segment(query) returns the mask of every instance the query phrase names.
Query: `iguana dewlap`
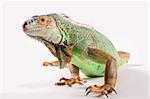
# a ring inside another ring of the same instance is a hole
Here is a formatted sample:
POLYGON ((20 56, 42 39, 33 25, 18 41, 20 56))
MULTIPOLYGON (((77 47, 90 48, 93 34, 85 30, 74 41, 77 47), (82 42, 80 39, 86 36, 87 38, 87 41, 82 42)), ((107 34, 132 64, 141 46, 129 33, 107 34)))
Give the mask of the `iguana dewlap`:
POLYGON ((101 76, 105 75, 105 84, 101 86, 97 85, 94 85, 87 88, 87 95, 91 92, 95 92, 98 96, 105 95, 106 95, 116 90, 114 90, 116 84, 117 74, 117 67, 123 64, 128 61, 129 57, 129 54, 125 52, 120 51, 118 52, 115 48, 114 46, 108 38, 93 28, 76 22, 67 17, 69 16, 56 14, 54 12, 54 14, 35 16, 28 20, 23 24, 23 29, 24 31, 28 36, 38 40, 44 43, 54 56, 58 58, 58 61, 50 62, 44 62, 43 65, 45 66, 49 65, 54 66, 60 66, 60 68, 62 68, 66 66, 68 66, 71 73, 71 78, 67 79, 63 77, 63 78, 60 79, 65 81, 57 83, 57 85, 63 85, 65 84, 70 86, 75 83, 77 83, 82 84, 83 80, 81 78, 80 80, 79 71, 80 69, 85 75, 93 77, 96 76, 101 76))

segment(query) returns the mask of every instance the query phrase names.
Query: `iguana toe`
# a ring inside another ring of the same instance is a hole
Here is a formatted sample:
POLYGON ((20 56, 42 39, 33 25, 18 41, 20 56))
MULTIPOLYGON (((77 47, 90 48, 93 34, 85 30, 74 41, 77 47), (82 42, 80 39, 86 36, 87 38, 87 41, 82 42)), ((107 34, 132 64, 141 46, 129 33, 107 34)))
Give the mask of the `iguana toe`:
POLYGON ((68 85, 70 88, 73 84, 77 84, 75 83, 79 84, 84 85, 82 84, 87 82, 81 79, 79 78, 81 77, 76 78, 72 78, 68 79, 69 78, 62 77, 58 83, 55 83, 55 85, 60 85, 58 86, 64 85, 68 85), (63 82, 62 83, 62 81, 63 81, 63 82))
POLYGON ((114 90, 113 86, 112 88, 109 84, 105 84, 101 86, 100 85, 96 85, 90 86, 86 89, 87 94, 86 92, 86 96, 90 93, 92 92, 93 93, 97 94, 98 97, 104 95, 106 95, 108 99, 108 94, 114 92, 117 94, 118 93, 114 90))
POLYGON ((43 64, 43 66, 49 66, 50 64, 50 62, 44 61, 43 64))

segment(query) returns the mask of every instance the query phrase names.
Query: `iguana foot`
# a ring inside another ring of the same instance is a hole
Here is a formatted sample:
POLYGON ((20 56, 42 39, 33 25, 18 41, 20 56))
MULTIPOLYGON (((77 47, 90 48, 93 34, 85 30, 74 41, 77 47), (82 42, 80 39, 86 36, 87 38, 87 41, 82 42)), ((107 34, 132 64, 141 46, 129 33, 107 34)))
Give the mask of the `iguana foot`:
POLYGON ((105 84, 101 86, 100 85, 96 85, 90 86, 86 89, 87 94, 86 92, 86 96, 90 93, 92 92, 96 94, 97 94, 98 97, 104 95, 106 95, 108 98, 108 94, 114 92, 117 94, 117 93, 114 89, 114 88, 110 86, 112 85, 107 84, 105 84))
POLYGON ((44 61, 43 64, 43 66, 49 66, 50 64, 50 62, 44 61))
POLYGON ((43 63, 43 67, 44 65, 46 67, 51 65, 52 66, 59 66, 59 61, 51 61, 53 62, 44 61, 43 63))
POLYGON ((70 88, 73 84, 77 83, 82 85, 84 85, 82 84, 87 82, 81 79, 79 78, 81 77, 74 78, 70 78, 70 79, 63 77, 62 77, 58 83, 55 83, 55 85, 60 85, 58 86, 64 85, 68 85, 70 88), (64 82, 61 82, 62 81, 64 82))

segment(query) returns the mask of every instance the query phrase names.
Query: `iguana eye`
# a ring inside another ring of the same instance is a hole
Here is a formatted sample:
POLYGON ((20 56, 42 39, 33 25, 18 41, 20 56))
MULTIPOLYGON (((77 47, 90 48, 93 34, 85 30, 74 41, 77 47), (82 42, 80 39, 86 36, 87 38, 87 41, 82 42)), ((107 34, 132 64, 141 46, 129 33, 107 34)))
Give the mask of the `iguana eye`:
POLYGON ((43 17, 42 19, 41 17, 39 21, 41 22, 39 23, 46 24, 46 20, 48 23, 49 20, 43 17))
POLYGON ((43 18, 41 18, 41 21, 44 22, 46 20, 43 18))
POLYGON ((47 26, 49 23, 50 25, 50 19, 46 16, 42 16, 37 19, 39 20, 37 20, 40 25, 47 26))
POLYGON ((54 28, 55 24, 52 18, 48 16, 43 15, 43 16, 38 17, 37 21, 36 19, 37 24, 38 24, 42 27, 50 28, 54 28))

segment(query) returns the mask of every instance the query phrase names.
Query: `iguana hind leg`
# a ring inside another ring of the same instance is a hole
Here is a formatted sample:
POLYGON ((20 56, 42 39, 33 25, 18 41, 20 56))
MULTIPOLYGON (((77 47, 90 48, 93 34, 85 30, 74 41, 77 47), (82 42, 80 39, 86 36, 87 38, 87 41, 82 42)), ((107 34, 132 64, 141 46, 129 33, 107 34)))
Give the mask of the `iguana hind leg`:
POLYGON ((94 57, 99 61, 101 62, 102 60, 104 61, 106 61, 105 75, 104 79, 105 81, 104 85, 100 86, 101 85, 96 85, 90 86, 86 89, 87 93, 86 95, 87 95, 91 92, 92 92, 98 95, 99 96, 106 95, 108 97, 107 93, 108 94, 114 91, 116 94, 116 91, 114 89, 116 84, 117 76, 117 71, 116 60, 112 57, 106 53, 100 50, 96 49, 90 48, 88 52, 90 53, 87 53, 91 55, 90 56, 94 57), (97 58, 103 58, 101 61, 101 59, 98 59, 97 58))
POLYGON ((69 68, 71 74, 71 78, 67 79, 69 78, 62 77, 58 83, 55 84, 58 85, 67 85, 71 87, 72 85, 76 83, 81 84, 85 83, 87 81, 82 80, 79 75, 79 68, 72 64, 71 65, 70 63, 69 68))

